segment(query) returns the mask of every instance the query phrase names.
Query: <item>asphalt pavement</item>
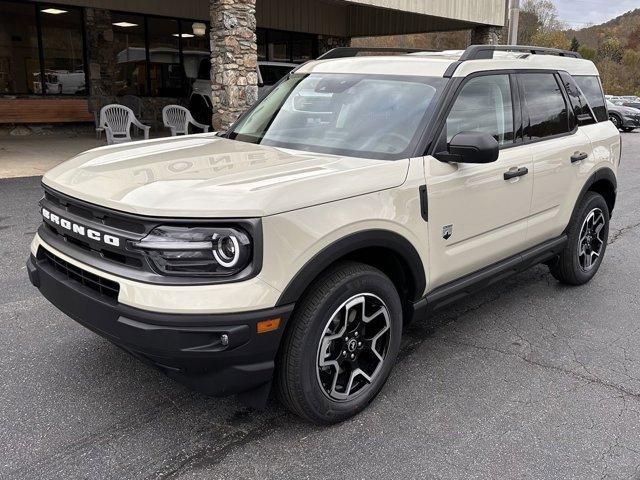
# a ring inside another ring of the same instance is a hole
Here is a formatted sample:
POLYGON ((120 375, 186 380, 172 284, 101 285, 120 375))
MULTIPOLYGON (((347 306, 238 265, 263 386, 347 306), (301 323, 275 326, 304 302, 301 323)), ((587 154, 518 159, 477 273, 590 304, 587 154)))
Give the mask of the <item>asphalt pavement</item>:
POLYGON ((601 270, 589 285, 573 288, 558 284, 542 265, 493 287, 439 314, 428 322, 415 322, 405 333, 400 359, 379 398, 364 412, 348 422, 328 428, 313 427, 288 413, 274 400, 264 412, 248 409, 233 398, 215 399, 196 394, 170 380, 79 325, 55 309, 29 284, 24 266, 30 242, 40 220, 36 204, 41 195, 38 177, 0 180, 0 478, 17 479, 87 478, 272 479, 340 478, 349 479, 563 479, 640 478, 640 154, 640 133, 625 134, 617 206, 611 223, 610 244, 601 270))

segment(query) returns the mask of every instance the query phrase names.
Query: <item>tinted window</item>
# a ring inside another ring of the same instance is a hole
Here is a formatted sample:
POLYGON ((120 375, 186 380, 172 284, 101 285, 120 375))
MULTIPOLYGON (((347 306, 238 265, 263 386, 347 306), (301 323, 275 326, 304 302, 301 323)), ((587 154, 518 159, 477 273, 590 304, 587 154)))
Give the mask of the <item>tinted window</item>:
POLYGON ((0 2, 0 94, 24 94, 41 93, 40 68, 35 10, 33 4, 26 4, 10 2, 0 2))
POLYGON ((151 96, 174 97, 182 96, 185 83, 185 77, 183 67, 180 62, 179 47, 179 28, 177 20, 151 17, 147 19, 149 48, 150 90, 151 96))
POLYGON ((569 98, 570 103, 576 119, 579 125, 588 125, 596 122, 594 115, 583 92, 579 88, 571 76, 567 73, 562 72, 560 75, 569 98))
POLYGON ((113 84, 115 95, 122 95, 131 94, 136 95, 147 95, 147 82, 146 59, 144 17, 127 14, 118 14, 114 13, 112 17, 113 31, 113 52, 116 58, 116 70, 113 84))
POLYGON ((446 122, 447 136, 447 144, 457 133, 475 131, 491 134, 501 146, 514 141, 514 131, 513 108, 509 75, 493 75, 474 78, 465 84, 454 103, 446 122))
POLYGON ((559 85, 554 75, 545 73, 521 74, 520 76, 525 106, 529 116, 529 123, 526 134, 532 139, 539 139, 569 132, 568 112, 566 104, 559 85))
POLYGON ((44 52, 46 93, 58 95, 86 95, 83 53, 82 26, 82 18, 80 10, 70 9, 54 9, 58 12, 53 14, 49 8, 40 8, 43 50, 44 52))
POLYGON ((595 115, 598 122, 608 121, 608 116, 604 96, 599 78, 596 76, 575 76, 574 79, 586 97, 595 115))

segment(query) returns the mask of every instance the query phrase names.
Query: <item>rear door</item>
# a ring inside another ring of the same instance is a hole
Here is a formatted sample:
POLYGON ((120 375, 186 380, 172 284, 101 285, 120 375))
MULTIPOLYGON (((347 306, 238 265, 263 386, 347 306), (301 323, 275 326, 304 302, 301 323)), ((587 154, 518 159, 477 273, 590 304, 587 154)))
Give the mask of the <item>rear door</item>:
POLYGON ((560 235, 566 227, 582 185, 580 172, 589 171, 593 164, 592 149, 590 139, 579 126, 567 94, 563 86, 560 73, 550 72, 525 72, 517 75, 520 88, 523 111, 524 133, 525 143, 531 146, 533 158, 533 193, 526 245, 530 247, 560 235))

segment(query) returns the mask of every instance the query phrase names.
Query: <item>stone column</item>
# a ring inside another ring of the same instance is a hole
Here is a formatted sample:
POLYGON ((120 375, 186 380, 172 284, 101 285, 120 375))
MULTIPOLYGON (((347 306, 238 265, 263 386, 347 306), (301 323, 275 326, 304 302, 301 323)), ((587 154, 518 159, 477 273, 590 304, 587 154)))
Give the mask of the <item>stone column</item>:
POLYGON ((503 30, 503 27, 482 26, 477 26, 471 30, 471 44, 479 44, 496 45, 500 44, 503 30))
POLYGON ((254 103, 258 96, 256 19, 255 14, 255 0, 210 0, 211 34, 211 44, 213 124, 214 130, 225 130, 236 120, 238 116, 254 103))
POLYGON ((90 107, 92 111, 101 107, 98 97, 111 97, 113 93, 113 82, 115 77, 116 59, 113 49, 114 36, 110 11, 105 9, 85 8, 86 42, 90 85, 89 96, 90 107))
POLYGON ((324 35, 318 35, 318 55, 321 55, 334 48, 339 47, 347 47, 351 46, 351 37, 344 37, 324 35))

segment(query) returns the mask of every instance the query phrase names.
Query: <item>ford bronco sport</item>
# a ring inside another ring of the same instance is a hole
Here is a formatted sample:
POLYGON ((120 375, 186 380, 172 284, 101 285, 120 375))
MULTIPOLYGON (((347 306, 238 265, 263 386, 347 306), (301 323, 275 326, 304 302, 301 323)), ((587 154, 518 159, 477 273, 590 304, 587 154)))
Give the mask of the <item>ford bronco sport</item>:
POLYGON ((586 283, 597 273, 606 251, 610 216, 616 200, 616 175, 621 153, 620 133, 610 121, 595 64, 572 52, 528 47, 471 46, 467 51, 347 57, 357 49, 338 49, 295 70, 226 132, 154 140, 97 148, 81 154, 48 172, 43 178, 42 223, 32 244, 28 270, 31 281, 53 304, 76 321, 190 387, 214 395, 237 393, 253 406, 264 402, 272 386, 287 407, 310 421, 325 424, 341 421, 364 409, 382 389, 398 353, 403 326, 508 275, 545 262, 556 279, 572 286, 586 283))

